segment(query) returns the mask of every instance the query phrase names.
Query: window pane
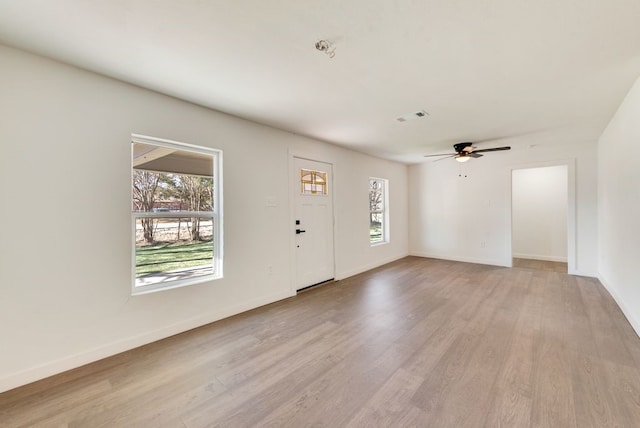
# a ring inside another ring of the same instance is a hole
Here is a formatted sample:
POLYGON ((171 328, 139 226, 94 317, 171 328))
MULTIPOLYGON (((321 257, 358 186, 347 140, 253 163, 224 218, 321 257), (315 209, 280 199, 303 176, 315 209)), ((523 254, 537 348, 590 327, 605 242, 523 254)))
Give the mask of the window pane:
POLYGON ((383 213, 370 213, 370 242, 378 242, 383 241, 384 235, 383 233, 384 217, 383 213))
POLYGON ((213 178, 169 173, 163 173, 133 170, 133 212, 158 212, 213 211, 213 178))
POLYGON ((170 218, 136 217, 136 243, 135 247, 136 269, 136 286, 148 285, 162 282, 193 278, 194 277, 214 274, 213 217, 191 218, 174 217, 170 218), (147 239, 149 232, 152 237, 151 242, 147 239))
POLYGON ((303 169, 300 170, 301 182, 301 194, 318 195, 328 195, 327 182, 327 173, 322 171, 315 171, 303 169))
POLYGON ((387 179, 370 178, 369 183, 369 197, 370 219, 370 242, 372 243, 387 242, 388 238, 385 224, 386 220, 386 197, 387 179))
POLYGON ((213 169, 213 159, 212 155, 140 143, 133 143, 133 180, 132 185, 133 195, 132 208, 134 212, 169 212, 192 211, 213 211, 214 206, 213 169))
POLYGON ((372 179, 370 182, 369 198, 370 204, 370 211, 379 211, 384 210, 384 182, 380 180, 372 179))
POLYGON ((218 187, 222 151, 149 137, 132 135, 132 190, 133 256, 133 294, 144 293, 170 287, 188 285, 222 277, 223 271, 222 258, 222 240, 219 232, 222 227, 222 218, 217 206, 222 191, 218 187))

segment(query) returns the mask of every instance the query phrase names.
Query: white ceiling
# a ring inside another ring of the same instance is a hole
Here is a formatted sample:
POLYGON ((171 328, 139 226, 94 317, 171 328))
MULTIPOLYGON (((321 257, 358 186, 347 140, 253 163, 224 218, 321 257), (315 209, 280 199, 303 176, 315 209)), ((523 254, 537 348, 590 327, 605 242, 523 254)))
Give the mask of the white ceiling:
POLYGON ((461 141, 485 141, 477 146, 577 143, 596 140, 640 72, 640 0, 331 0, 0 0, 0 38, 1 42, 228 113, 379 156, 410 163, 425 161, 423 154, 449 150, 451 144, 461 141), (336 49, 332 59, 315 49, 315 42, 322 39, 332 42, 336 49), (430 116, 401 124, 395 118, 424 108, 430 116))

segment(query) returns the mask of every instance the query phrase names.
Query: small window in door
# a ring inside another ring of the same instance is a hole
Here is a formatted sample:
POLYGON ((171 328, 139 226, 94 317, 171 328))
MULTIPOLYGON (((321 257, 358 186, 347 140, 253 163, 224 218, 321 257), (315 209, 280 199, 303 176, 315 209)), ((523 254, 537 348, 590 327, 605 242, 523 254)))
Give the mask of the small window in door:
POLYGON ((300 169, 301 179, 301 194, 308 195, 328 195, 327 186, 327 173, 322 171, 309 170, 305 169, 300 169))

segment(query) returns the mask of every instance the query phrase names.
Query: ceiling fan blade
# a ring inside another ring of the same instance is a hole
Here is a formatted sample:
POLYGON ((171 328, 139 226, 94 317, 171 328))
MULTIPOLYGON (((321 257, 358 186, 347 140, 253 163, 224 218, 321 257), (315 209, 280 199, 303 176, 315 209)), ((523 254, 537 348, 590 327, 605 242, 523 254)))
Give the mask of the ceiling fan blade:
POLYGON ((509 150, 512 148, 508 146, 504 146, 506 147, 500 147, 485 149, 475 150, 471 153, 478 153, 487 152, 500 151, 509 150))
POLYGON ((458 154, 456 153, 452 153, 454 154, 448 153, 444 154, 438 154, 424 155, 424 157, 428 157, 441 156, 454 156, 458 154))
POLYGON ((434 160, 433 162, 441 161, 447 159, 451 158, 452 157, 458 156, 458 155, 456 152, 455 154, 451 154, 445 157, 438 159, 434 160))
POLYGON ((483 156, 482 154, 478 154, 474 152, 470 152, 472 153, 468 153, 468 157, 469 156, 473 158, 478 158, 483 156))

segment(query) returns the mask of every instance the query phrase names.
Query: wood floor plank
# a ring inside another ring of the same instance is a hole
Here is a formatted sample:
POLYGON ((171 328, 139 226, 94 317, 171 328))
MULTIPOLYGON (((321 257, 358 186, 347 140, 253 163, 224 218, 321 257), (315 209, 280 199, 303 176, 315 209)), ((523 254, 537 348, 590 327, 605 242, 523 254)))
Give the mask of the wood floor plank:
POLYGON ((355 416, 347 423, 346 427, 381 426, 405 426, 409 422, 406 417, 407 409, 413 413, 410 419, 417 424, 426 420, 426 413, 411 405, 411 399, 417 389, 422 383, 424 379, 401 368, 396 371, 379 389, 373 397, 366 402, 355 416))
POLYGON ((40 403, 29 402, 25 407, 13 408, 19 411, 5 411, 0 414, 1 425, 22 427, 33 426, 40 424, 46 425, 59 420, 58 424, 67 423, 68 415, 59 413, 59 409, 67 407, 76 408, 93 402, 99 397, 106 393, 111 392, 112 388, 108 381, 103 380, 85 387, 79 388, 71 388, 64 393, 56 394, 40 403))
POLYGON ((299 343, 295 346, 277 347, 274 352, 266 353, 261 357, 234 368, 226 373, 222 372, 217 378, 222 377, 222 382, 228 391, 221 395, 212 398, 193 409, 188 407, 181 410, 181 418, 188 427, 207 426, 212 419, 221 420, 229 414, 234 415, 238 413, 237 407, 251 406, 255 413, 260 407, 259 396, 268 392, 269 388, 280 380, 300 370, 307 370, 313 372, 314 366, 319 365, 325 370, 335 362, 330 356, 323 358, 318 354, 320 349, 325 350, 329 344, 335 343, 335 330, 338 326, 334 323, 326 323, 321 331, 308 331, 297 337, 299 343))
MULTIPOLYGON (((484 427, 489 428, 503 427, 505 428, 518 427, 522 428, 531 426, 532 397, 524 394, 519 390, 515 390, 508 387, 497 387, 492 396, 492 401, 485 419, 484 427)), ((477 423, 475 426, 481 426, 477 423)))
MULTIPOLYGON (((525 276, 521 274, 518 276, 523 292, 522 300, 517 307, 517 317, 508 349, 505 353, 505 359, 498 374, 496 389, 505 395, 506 403, 511 403, 514 394, 522 395, 530 399, 532 395, 532 376, 534 364, 534 346, 537 337, 540 333, 542 323, 543 297, 539 289, 534 289, 534 283, 530 274, 525 276)), ((499 400, 493 405, 499 407, 503 401, 499 400)), ((495 410, 494 415, 501 415, 503 411, 495 410)))
POLYGON ((614 363, 631 367, 635 367, 635 360, 631 355, 620 334, 616 324, 612 319, 611 311, 607 311, 607 304, 602 298, 600 292, 596 289, 602 285, 581 278, 577 278, 576 281, 583 299, 585 308, 592 331, 594 341, 601 358, 614 363))
POLYGON ((640 427, 640 340, 610 295, 596 279, 566 275, 566 264, 514 259, 514 269, 415 257, 408 257, 347 279, 305 291, 297 296, 172 337, 0 395, 0 427, 172 427, 337 426, 574 427, 640 427))
POLYGON ((555 280, 552 273, 545 273, 546 281, 539 285, 544 288, 544 308, 541 331, 534 347, 535 360, 534 371, 532 415, 532 427, 576 427, 574 398, 571 380, 570 355, 566 347, 566 341, 570 339, 570 335, 564 314, 564 303, 562 299, 562 291, 555 280))
POLYGON ((597 343, 593 340, 594 334, 580 288, 579 280, 578 282, 575 277, 567 277, 567 283, 561 287, 564 310, 565 325, 568 327, 570 337, 565 343, 570 349, 580 354, 596 357, 598 353, 597 343))
POLYGON ((615 422, 622 426, 640 426, 640 369, 617 364, 604 360, 600 360, 606 376, 609 381, 611 397, 613 401, 613 405, 617 409, 615 422))
POLYGON ((616 426, 616 417, 615 413, 617 410, 611 392, 611 386, 603 367, 603 364, 596 359, 587 355, 576 353, 571 360, 575 362, 572 366, 572 386, 574 397, 576 421, 579 427, 612 427, 616 426))
POLYGON ((498 373, 505 361, 514 324, 511 319, 513 314, 503 309, 498 309, 494 315, 490 324, 483 334, 477 337, 477 341, 467 365, 464 369, 459 381, 452 385, 450 396, 443 404, 441 410, 429 419, 429 426, 456 426, 461 427, 482 426, 487 414, 487 410, 496 391, 496 382, 498 373))
MULTIPOLYGON (((313 381, 300 392, 298 396, 269 414, 260 422, 273 426, 312 424, 326 418, 339 403, 348 401, 354 403, 365 400, 368 395, 372 395, 380 385, 406 358, 417 350, 424 343, 427 321, 430 325, 436 323, 443 311, 438 296, 445 291, 447 287, 441 287, 436 290, 434 298, 425 301, 409 298, 398 308, 398 300, 390 299, 388 293, 375 294, 382 300, 374 299, 376 304, 385 304, 380 309, 381 313, 373 312, 370 320, 361 325, 369 338, 345 354, 336 365, 313 381), (408 314, 403 317, 384 317, 389 311, 398 313, 391 308, 402 309, 400 313, 408 314), (333 384, 330 380, 336 378, 345 379, 348 387, 333 384), (310 412, 308 403, 314 401, 320 403, 310 412), (416 318, 412 313, 423 313, 422 318, 416 318), (400 331, 406 333, 399 336, 400 331)), ((340 426, 348 420, 349 413, 334 414, 329 424, 333 426, 340 426)), ((246 418, 241 421, 237 419, 225 421, 229 426, 252 426, 246 418)), ((351 334, 350 345, 356 344, 351 334)), ((372 294, 367 294, 370 301, 372 294)), ((361 333, 354 337, 362 337, 361 333)))

